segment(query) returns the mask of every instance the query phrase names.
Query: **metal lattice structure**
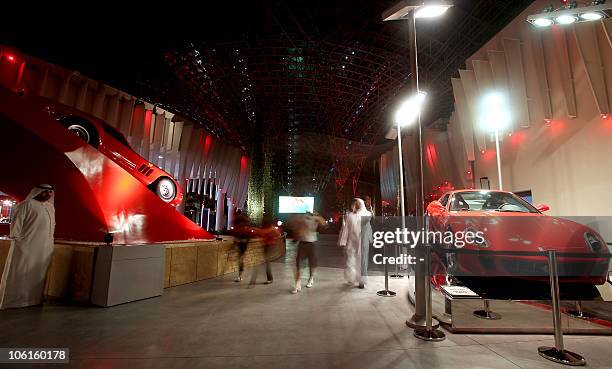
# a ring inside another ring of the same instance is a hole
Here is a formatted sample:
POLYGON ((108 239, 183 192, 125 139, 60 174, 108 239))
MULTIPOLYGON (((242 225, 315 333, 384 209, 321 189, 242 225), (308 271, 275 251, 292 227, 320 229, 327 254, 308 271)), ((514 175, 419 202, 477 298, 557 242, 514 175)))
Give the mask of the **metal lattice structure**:
MULTIPOLYGON (((268 8, 262 29, 238 40, 231 34, 221 39, 194 40, 184 47, 167 53, 165 58, 171 72, 177 79, 181 96, 170 90, 170 96, 159 96, 159 100, 199 121, 220 138, 249 150, 254 130, 263 129, 273 138, 273 148, 284 152, 286 192, 319 192, 334 180, 338 188, 359 177, 365 156, 356 154, 353 144, 374 146, 379 143, 390 126, 392 113, 398 98, 407 93, 410 81, 406 26, 403 22, 383 23, 379 14, 394 1, 342 1, 327 5, 282 1, 268 8), (318 134, 320 139, 313 141, 303 137, 318 134)), ((433 98, 424 122, 444 121, 452 113, 453 103, 450 80, 468 56, 527 5, 531 1, 472 1, 458 1, 445 20, 430 24, 418 22, 418 34, 421 84, 433 98)))

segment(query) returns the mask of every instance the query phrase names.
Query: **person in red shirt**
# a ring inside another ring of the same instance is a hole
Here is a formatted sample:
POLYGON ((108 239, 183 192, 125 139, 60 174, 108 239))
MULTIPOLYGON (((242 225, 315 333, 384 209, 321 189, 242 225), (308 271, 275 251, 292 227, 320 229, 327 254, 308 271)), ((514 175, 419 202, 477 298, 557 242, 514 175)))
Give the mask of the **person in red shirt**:
MULTIPOLYGON (((254 233, 263 239, 264 254, 267 279, 265 284, 271 284, 273 281, 273 276, 272 272, 270 259, 272 250, 272 247, 276 245, 281 235, 277 227, 274 226, 272 217, 265 215, 263 221, 263 226, 254 233)), ((257 276, 257 269, 256 267, 252 274, 251 280, 250 284, 255 284, 257 276)))

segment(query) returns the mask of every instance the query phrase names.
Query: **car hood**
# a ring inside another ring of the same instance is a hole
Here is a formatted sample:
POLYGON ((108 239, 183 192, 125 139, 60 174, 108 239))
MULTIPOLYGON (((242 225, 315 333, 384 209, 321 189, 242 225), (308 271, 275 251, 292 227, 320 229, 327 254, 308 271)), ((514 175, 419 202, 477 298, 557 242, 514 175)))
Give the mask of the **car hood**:
MULTIPOLYGON (((548 216, 536 213, 469 212, 454 216, 451 222, 453 230, 456 232, 461 229, 466 230, 482 231, 487 242, 488 248, 492 250, 533 251, 539 251, 556 250, 562 252, 589 253, 594 252, 587 244, 585 240, 585 233, 591 233, 603 241, 600 235, 590 227, 565 219, 548 216)), ((607 247, 603 247, 600 252, 607 253, 607 247)))

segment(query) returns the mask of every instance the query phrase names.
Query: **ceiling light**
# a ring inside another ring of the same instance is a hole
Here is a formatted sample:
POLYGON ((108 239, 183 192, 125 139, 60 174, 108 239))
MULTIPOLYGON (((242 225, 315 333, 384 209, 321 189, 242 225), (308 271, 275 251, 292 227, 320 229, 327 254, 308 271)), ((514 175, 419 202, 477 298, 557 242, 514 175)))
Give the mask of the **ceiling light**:
POLYGON ((434 4, 430 5, 424 5, 418 8, 415 12, 415 18, 432 18, 440 16, 444 14, 451 6, 446 4, 434 4))
POLYGON ((551 26, 554 22, 550 19, 546 18, 538 18, 533 21, 533 24, 537 26, 538 27, 547 27, 551 26))
POLYGON ((564 25, 571 24, 577 21, 577 17, 576 17, 572 15, 563 15, 556 17, 555 20, 558 23, 564 25))
POLYGON ((422 0, 418 1, 410 0, 399 0, 397 4, 385 10, 382 15, 383 21, 389 21, 403 19, 409 19, 412 15, 416 18, 432 18, 440 16, 453 6, 448 0, 422 0))
POLYGON ((592 21, 599 20, 603 18, 603 16, 601 13, 593 12, 588 12, 580 15, 580 18, 587 21, 592 21))

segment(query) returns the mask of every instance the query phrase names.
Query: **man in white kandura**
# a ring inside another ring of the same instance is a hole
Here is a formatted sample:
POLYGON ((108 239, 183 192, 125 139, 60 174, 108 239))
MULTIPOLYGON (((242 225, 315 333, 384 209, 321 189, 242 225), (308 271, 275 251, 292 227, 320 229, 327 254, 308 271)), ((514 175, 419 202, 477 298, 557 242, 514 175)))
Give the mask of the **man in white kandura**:
POLYGON ((373 214, 368 210, 363 200, 359 198, 355 198, 352 202, 350 211, 345 214, 343 224, 338 242, 340 246, 345 248, 345 257, 346 264, 344 272, 345 281, 347 285, 359 284, 359 288, 364 288, 366 280, 367 267, 362 265, 362 261, 367 263, 368 253, 364 248, 369 247, 372 236, 372 230, 369 223, 373 214))
POLYGON ((10 229, 10 236, 12 241, 5 267, 0 282, 0 309, 15 308, 37 305, 43 303, 43 293, 47 271, 52 259, 55 222, 54 195, 53 186, 42 184, 33 188, 25 200, 16 206, 10 229))

